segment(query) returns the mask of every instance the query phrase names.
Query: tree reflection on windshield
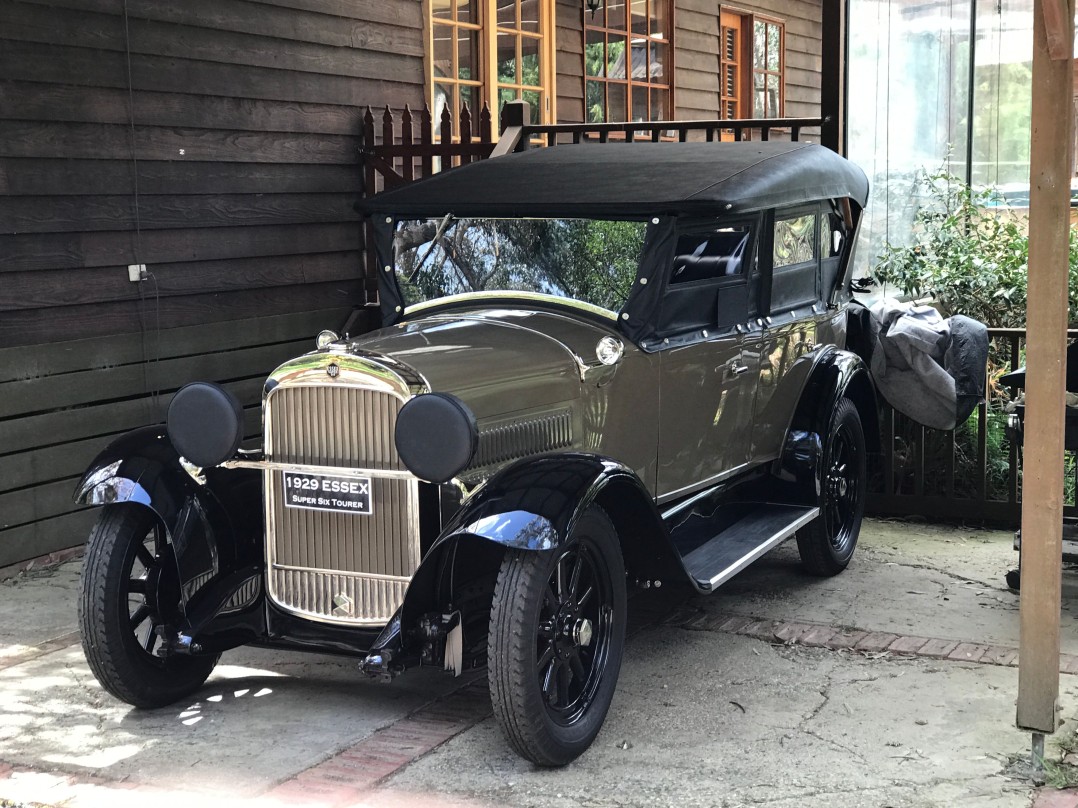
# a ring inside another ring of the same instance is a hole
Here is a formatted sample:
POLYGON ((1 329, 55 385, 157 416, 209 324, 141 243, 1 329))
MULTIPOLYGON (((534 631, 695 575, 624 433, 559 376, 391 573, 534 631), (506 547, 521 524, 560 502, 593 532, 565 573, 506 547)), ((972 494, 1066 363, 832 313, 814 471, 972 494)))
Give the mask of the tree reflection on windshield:
POLYGON ((455 294, 480 291, 537 292, 578 300, 615 311, 624 304, 635 277, 645 233, 644 222, 570 219, 458 219, 449 216, 439 219, 398 221, 394 242, 397 279, 406 300, 411 304, 455 294))

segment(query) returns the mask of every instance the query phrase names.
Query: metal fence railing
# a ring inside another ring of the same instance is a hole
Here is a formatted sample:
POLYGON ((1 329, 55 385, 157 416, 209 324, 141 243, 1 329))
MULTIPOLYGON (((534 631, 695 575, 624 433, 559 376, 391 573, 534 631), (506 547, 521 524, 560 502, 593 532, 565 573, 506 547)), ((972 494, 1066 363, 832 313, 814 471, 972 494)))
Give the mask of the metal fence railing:
MULTIPOLYGON (((967 521, 1002 527, 1018 527, 1021 515, 1021 484, 1020 449, 1007 434, 1005 404, 1014 399, 1018 391, 998 385, 999 376, 1019 367, 1024 361, 1025 329, 991 328, 986 402, 979 405, 968 421, 951 431, 933 430, 915 423, 885 405, 881 425, 882 457, 871 482, 866 511, 873 516, 922 516, 930 520, 967 521)), ((1078 452, 1065 452, 1065 516, 1078 516, 1074 491, 1078 488, 1078 452)), ((1071 330, 1067 337, 1078 338, 1078 330, 1071 330)))

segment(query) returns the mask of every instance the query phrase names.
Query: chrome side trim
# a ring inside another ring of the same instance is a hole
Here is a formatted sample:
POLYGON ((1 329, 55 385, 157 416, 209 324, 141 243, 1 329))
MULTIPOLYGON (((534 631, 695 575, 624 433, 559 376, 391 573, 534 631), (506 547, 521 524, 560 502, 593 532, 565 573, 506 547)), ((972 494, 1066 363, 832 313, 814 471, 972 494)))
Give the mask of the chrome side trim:
POLYGON ((732 577, 766 553, 791 536, 798 530, 816 518, 820 513, 819 507, 813 507, 744 556, 714 576, 710 580, 710 586, 711 590, 732 577))
MULTIPOLYGON (((662 495, 656 498, 656 504, 660 505, 684 495, 694 493, 712 486, 766 461, 757 460, 752 463, 744 463, 724 471, 704 480, 662 495)), ((670 512, 677 512, 677 507, 670 512)))
POLYGON ((361 468, 354 468, 268 461, 262 460, 250 460, 232 459, 219 464, 223 468, 245 468, 269 471, 291 471, 297 473, 341 477, 363 477, 410 480, 416 479, 412 473, 405 470, 361 468))
POLYGON ((617 322, 617 314, 607 309, 581 301, 547 294, 523 291, 507 290, 503 291, 486 291, 465 293, 447 296, 406 306, 403 313, 405 317, 431 310, 444 305, 465 302, 475 302, 479 303, 517 299, 525 301, 546 303, 573 308, 596 315, 615 323, 617 322))

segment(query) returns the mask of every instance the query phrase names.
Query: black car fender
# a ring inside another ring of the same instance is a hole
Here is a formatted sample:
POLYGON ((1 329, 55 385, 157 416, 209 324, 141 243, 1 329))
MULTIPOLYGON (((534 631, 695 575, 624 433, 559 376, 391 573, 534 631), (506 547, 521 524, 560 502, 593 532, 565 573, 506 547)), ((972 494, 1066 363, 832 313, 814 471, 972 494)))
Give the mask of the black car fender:
POLYGON ((261 565, 261 475, 257 471, 242 469, 204 471, 205 482, 198 481, 181 465, 180 456, 167 436, 164 425, 136 429, 111 442, 91 463, 74 490, 75 503, 96 506, 127 502, 148 508, 158 517, 174 550, 181 586, 181 597, 188 624, 183 631, 203 630, 240 587, 258 572, 261 565))
POLYGON ((817 357, 793 414, 783 442, 782 452, 773 469, 773 476, 779 483, 794 483, 793 490, 809 504, 819 493, 823 442, 834 411, 841 399, 846 396, 855 404, 862 420, 867 450, 871 453, 880 450, 879 412, 875 389, 868 368, 859 355, 830 346, 817 357))
POLYGON ((374 644, 368 661, 377 655, 382 660, 399 651, 403 640, 422 615, 442 608, 453 593, 447 589, 477 568, 493 546, 498 562, 503 549, 543 552, 555 550, 571 536, 577 520, 594 503, 603 508, 613 523, 619 538, 628 576, 654 579, 677 569, 667 531, 647 489, 633 470, 615 460, 592 454, 574 452, 523 459, 501 470, 471 494, 428 550, 411 581, 399 611, 374 644))

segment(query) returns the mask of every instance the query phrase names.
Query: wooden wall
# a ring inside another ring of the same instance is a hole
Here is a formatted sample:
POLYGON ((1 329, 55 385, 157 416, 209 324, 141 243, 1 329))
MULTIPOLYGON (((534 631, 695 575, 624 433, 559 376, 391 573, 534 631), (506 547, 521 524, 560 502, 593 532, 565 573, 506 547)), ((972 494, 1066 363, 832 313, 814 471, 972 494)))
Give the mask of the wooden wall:
MULTIPOLYGON (((719 3, 715 0, 675 0, 675 93, 676 115, 677 119, 709 119, 719 117, 719 3)), ((728 4, 731 10, 767 15, 784 21, 786 34, 785 113, 786 117, 817 117, 820 113, 822 10, 822 0, 752 0, 728 4)))
POLYGON ((584 121, 584 87, 583 36, 584 5, 583 0, 556 0, 556 65, 557 123, 579 123, 584 121))
POLYGON ((357 138, 362 104, 421 105, 423 96, 421 4, 412 0, 126 0, 102 0, 0 0, 0 566, 83 543, 92 515, 71 505, 71 492, 84 467, 109 439, 133 427, 161 421, 170 396, 181 385, 196 378, 220 381, 241 396, 248 415, 248 434, 257 434, 259 390, 266 373, 286 357, 311 348, 313 335, 324 326, 338 328, 364 297, 358 228, 352 206, 358 195, 357 138), (147 264, 149 280, 130 283, 127 264, 147 264))

